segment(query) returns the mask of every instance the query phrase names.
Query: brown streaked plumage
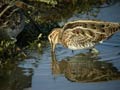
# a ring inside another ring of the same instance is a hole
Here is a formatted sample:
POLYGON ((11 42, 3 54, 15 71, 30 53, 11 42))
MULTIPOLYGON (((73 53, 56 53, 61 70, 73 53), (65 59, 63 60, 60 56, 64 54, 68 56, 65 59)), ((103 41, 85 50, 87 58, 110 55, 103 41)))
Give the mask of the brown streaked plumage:
POLYGON ((69 22, 65 24, 63 28, 57 28, 53 29, 51 33, 49 34, 48 38, 50 42, 52 48, 52 52, 54 52, 55 47, 57 43, 59 43, 63 45, 65 47, 73 50, 82 49, 91 48, 95 46, 93 45, 95 45, 101 41, 102 41, 106 39, 112 35, 120 29, 120 24, 118 23, 107 22, 101 21, 85 20, 79 20, 77 21, 69 22))

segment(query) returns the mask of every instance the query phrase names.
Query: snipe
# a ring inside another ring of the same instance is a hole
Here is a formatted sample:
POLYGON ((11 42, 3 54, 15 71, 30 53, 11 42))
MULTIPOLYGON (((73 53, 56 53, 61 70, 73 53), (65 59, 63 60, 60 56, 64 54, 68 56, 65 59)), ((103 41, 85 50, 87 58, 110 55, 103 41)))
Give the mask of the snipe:
POLYGON ((108 38, 116 32, 120 30, 120 25, 119 23, 107 22, 101 21, 85 20, 79 20, 77 21, 69 22, 64 25, 63 28, 57 28, 53 29, 51 33, 49 34, 48 38, 52 48, 52 52, 56 51, 55 50, 55 48, 56 44, 60 43, 61 44, 65 47, 73 50, 82 49, 87 49, 87 48, 89 49, 94 47, 95 45, 108 38))

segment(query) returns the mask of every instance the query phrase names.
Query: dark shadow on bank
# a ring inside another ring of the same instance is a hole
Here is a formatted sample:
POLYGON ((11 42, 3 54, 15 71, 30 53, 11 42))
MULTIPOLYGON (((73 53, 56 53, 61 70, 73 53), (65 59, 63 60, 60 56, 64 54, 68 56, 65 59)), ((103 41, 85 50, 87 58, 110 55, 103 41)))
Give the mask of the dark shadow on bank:
POLYGON ((0 66, 0 90, 24 90, 24 88, 30 88, 31 87, 32 77, 32 71, 33 73, 32 69, 29 69, 29 73, 31 74, 27 75, 26 75, 24 71, 24 68, 21 68, 17 66, 19 65, 15 62, 10 61, 12 60, 7 60, 3 65, 3 62, 0 66))

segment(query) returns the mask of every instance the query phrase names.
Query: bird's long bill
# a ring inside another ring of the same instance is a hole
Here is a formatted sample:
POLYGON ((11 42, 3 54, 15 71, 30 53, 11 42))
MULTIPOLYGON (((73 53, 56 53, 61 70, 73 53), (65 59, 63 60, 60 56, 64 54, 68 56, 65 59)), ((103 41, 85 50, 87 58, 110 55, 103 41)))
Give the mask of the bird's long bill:
POLYGON ((51 44, 51 51, 53 54, 54 50, 54 46, 53 42, 49 43, 51 44))
POLYGON ((55 46, 57 45, 52 42, 51 44, 52 50, 51 48, 52 51, 50 52, 55 53, 55 46))
POLYGON ((51 53, 52 53, 56 52, 54 51, 55 47, 55 45, 51 39, 49 38, 51 37, 48 37, 51 47, 51 53))

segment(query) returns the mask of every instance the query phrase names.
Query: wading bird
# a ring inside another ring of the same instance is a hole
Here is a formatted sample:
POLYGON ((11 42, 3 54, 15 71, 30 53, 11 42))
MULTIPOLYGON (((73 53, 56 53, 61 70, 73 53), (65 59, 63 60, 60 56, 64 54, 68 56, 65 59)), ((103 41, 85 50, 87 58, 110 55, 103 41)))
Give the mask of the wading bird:
MULTIPOLYGON (((101 21, 85 20, 79 20, 77 21, 69 22, 64 25, 63 28, 57 28, 53 29, 51 33, 49 34, 48 38, 52 48, 52 52, 55 52, 55 48, 58 43, 63 45, 65 47, 73 50, 84 49, 91 49, 97 44, 101 42, 106 39, 107 39, 111 36, 116 32, 120 30, 120 25, 119 23, 107 22, 101 21)), ((96 51, 95 48, 94 50, 96 51)))

